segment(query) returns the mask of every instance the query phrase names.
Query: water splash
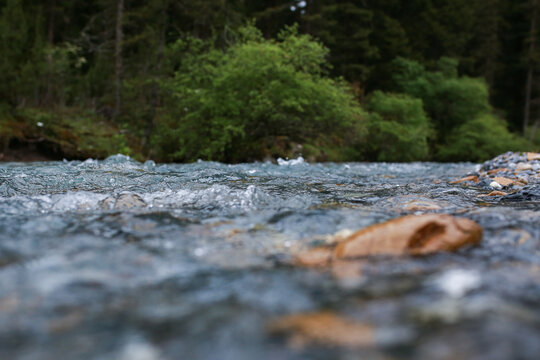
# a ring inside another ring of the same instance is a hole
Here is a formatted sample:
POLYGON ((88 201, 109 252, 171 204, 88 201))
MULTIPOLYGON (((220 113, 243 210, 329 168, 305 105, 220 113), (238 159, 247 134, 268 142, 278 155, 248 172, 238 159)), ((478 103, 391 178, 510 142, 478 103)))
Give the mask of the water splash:
POLYGON ((293 166, 298 165, 305 164, 305 161, 303 157, 301 156, 300 156, 296 159, 285 160, 281 158, 278 158, 277 161, 278 165, 283 166, 293 166))

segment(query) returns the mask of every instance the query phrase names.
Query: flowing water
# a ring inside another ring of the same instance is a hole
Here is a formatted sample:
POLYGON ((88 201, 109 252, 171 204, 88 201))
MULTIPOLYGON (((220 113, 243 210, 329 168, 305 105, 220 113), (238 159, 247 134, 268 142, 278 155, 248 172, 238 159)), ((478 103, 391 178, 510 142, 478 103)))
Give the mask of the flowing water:
POLYGON ((475 169, 476 165, 423 163, 401 164, 307 164, 300 160, 234 165, 206 162, 183 165, 140 163, 120 155, 101 161, 0 164, 0 359, 105 359, 136 360, 181 359, 458 359, 538 359, 540 349, 540 213, 538 201, 513 202, 481 196, 486 190, 447 183, 475 169), (294 267, 293 254, 326 241, 329 235, 344 229, 353 230, 417 211, 408 205, 420 202, 438 212, 471 218, 484 228, 483 244, 454 253, 419 257, 365 259, 361 274, 345 279, 325 270, 294 267), (355 349, 314 343, 292 347, 289 338, 270 333, 267 325, 280 316, 325 310, 370 326, 376 334, 371 345, 355 349))

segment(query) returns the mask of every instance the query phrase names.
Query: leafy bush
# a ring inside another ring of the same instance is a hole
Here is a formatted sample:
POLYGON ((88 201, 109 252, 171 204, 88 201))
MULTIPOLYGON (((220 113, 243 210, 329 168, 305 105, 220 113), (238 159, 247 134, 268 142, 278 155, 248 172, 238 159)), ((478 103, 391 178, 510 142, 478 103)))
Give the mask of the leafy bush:
POLYGON ((432 149, 436 160, 449 161, 482 161, 503 152, 511 150, 522 151, 530 147, 524 139, 510 133, 506 127, 506 123, 493 115, 494 111, 489 102, 489 93, 484 80, 458 76, 457 61, 447 58, 440 58, 435 71, 428 71, 415 61, 399 58, 394 61, 397 71, 393 78, 402 92, 423 100, 425 110, 435 127, 437 138, 432 149))
POLYGON ((376 90, 367 103, 367 109, 370 113, 368 120, 369 143, 366 144, 369 158, 380 161, 410 161, 426 159, 428 155, 428 138, 431 132, 428 119, 423 109, 422 100, 401 94, 387 94, 376 90))
POLYGON ((320 142, 339 149, 343 145, 343 140, 335 142, 331 135, 348 133, 349 138, 358 139, 364 129, 361 124, 362 110, 350 92, 346 84, 326 77, 326 61, 327 49, 307 35, 298 35, 295 28, 289 28, 282 32, 277 41, 265 40, 253 26, 241 29, 238 42, 225 50, 218 50, 198 40, 180 41, 174 46, 178 49, 189 49, 173 80, 163 85, 171 95, 166 106, 167 112, 160 115, 152 142, 160 151, 159 157, 168 160, 192 161, 199 158, 224 161, 243 161, 263 158, 268 155, 281 156, 286 154, 271 154, 273 139, 287 138, 291 143, 320 142))
POLYGON ((459 126, 480 115, 492 111, 489 102, 489 93, 484 80, 458 76, 457 61, 447 58, 441 58, 438 63, 436 71, 428 71, 418 63, 412 60, 397 58, 394 63, 396 67, 394 78, 401 92, 417 98, 422 99, 425 111, 432 120, 437 132, 439 141, 443 141, 452 129, 459 126))
POLYGON ((481 162, 507 151, 522 151, 528 148, 529 144, 522 138, 508 132, 504 121, 488 114, 483 114, 472 120, 465 123, 457 128, 449 134, 448 139, 445 145, 439 147, 437 154, 438 159, 446 161, 470 161, 481 162))

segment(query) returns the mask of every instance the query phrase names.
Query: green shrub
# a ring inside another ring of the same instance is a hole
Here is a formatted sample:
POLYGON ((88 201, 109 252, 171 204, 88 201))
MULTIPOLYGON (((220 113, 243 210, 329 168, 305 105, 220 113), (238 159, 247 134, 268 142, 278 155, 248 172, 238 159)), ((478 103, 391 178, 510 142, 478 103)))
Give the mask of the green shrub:
POLYGON ((437 159, 445 161, 472 161, 479 162, 487 160, 497 155, 507 151, 524 151, 530 146, 524 139, 508 132, 504 121, 488 114, 483 114, 464 124, 455 129, 449 134, 447 142, 439 148, 436 155, 437 159))
POLYGON ((489 94, 487 86, 484 80, 462 76, 458 76, 457 61, 447 58, 440 58, 435 71, 429 71, 415 61, 399 58, 393 62, 396 69, 394 79, 400 90, 411 96, 422 99, 426 113, 430 117, 436 131, 436 137, 432 151, 436 160, 447 161, 482 161, 508 150, 523 151, 531 146, 524 139, 509 132, 504 121, 497 118, 493 115, 494 111, 489 102, 489 94))
POLYGON ((178 49, 189 49, 173 80, 163 85, 170 94, 165 113, 160 114, 152 144, 158 149, 159 157, 168 160, 192 161, 199 158, 223 161, 240 161, 260 159, 270 155, 272 140, 286 138, 292 143, 317 142, 340 149, 344 142, 333 143, 330 134, 345 134, 356 141, 363 131, 361 109, 344 82, 330 79, 325 74, 327 49, 307 35, 298 35, 295 28, 289 28, 280 34, 278 41, 264 40, 255 28, 248 26, 240 31, 240 41, 223 52, 197 40, 181 41, 174 46, 178 49))
POLYGON ((370 113, 368 120, 368 141, 366 145, 369 159, 381 161, 413 161, 426 159, 428 155, 428 138, 431 132, 428 119, 422 107, 422 100, 401 94, 387 94, 376 90, 367 103, 367 109, 370 113))
POLYGON ((462 76, 458 76, 457 67, 457 61, 447 58, 441 58, 438 63, 436 71, 428 71, 418 63, 412 60, 397 58, 394 63, 396 67, 394 78, 401 92, 422 100, 426 112, 432 121, 435 128, 439 142, 444 142, 447 136, 453 129, 462 125, 471 119, 492 111, 489 101, 489 93, 484 80, 462 76))

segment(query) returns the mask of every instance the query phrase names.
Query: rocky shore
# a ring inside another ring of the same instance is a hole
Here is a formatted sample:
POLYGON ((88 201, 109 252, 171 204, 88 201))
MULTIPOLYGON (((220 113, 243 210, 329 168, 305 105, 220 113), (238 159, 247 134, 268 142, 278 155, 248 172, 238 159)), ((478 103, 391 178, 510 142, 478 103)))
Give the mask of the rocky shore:
POLYGON ((524 200, 540 200, 540 153, 520 153, 508 152, 486 162, 479 166, 477 170, 469 174, 465 177, 451 182, 453 184, 459 184, 463 183, 491 191, 486 196, 495 196, 504 197, 505 200, 517 201, 524 200))

